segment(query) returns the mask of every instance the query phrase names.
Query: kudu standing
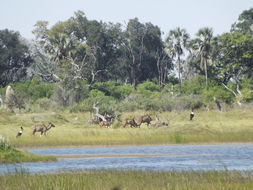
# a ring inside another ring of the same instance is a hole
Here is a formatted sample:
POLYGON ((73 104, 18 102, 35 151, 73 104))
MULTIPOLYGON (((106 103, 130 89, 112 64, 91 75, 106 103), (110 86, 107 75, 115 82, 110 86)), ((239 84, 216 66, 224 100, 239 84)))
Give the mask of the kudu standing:
POLYGON ((50 127, 55 127, 55 125, 51 123, 50 122, 48 127, 47 128, 44 124, 40 125, 33 125, 32 128, 32 133, 34 136, 36 132, 40 132, 40 134, 41 132, 40 137, 44 134, 46 137, 46 132, 50 129, 52 128, 50 127))
POLYGON ((137 120, 137 125, 139 128, 142 123, 147 123, 148 127, 150 125, 151 121, 158 121, 159 119, 157 115, 153 118, 152 118, 148 115, 144 116, 140 116, 137 120))
POLYGON ((127 118, 123 120, 123 125, 124 129, 127 125, 130 125, 131 129, 133 127, 137 127, 137 124, 134 119, 127 118))

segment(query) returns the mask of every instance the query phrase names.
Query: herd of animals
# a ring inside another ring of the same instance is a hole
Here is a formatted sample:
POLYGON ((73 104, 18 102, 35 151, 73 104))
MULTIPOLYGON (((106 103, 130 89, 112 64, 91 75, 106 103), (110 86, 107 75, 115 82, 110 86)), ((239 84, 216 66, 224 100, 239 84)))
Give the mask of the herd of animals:
MULTIPOLYGON (((159 122, 159 119, 157 115, 156 116, 152 118, 151 116, 147 115, 143 116, 141 116, 135 121, 136 120, 132 118, 128 118, 124 119, 122 123, 124 128, 129 125, 132 129, 133 127, 137 128, 140 128, 140 126, 142 123, 146 123, 149 127, 150 124, 153 128, 158 128, 164 126, 168 126, 168 122, 159 122), (156 123, 152 124, 151 125, 151 121, 156 121, 156 123)), ((40 137, 47 134, 45 133, 53 127, 55 127, 55 125, 51 123, 50 122, 48 126, 43 125, 45 124, 37 125, 33 125, 32 128, 32 133, 34 136, 36 132, 40 132, 40 137)), ((115 119, 111 119, 107 121, 101 121, 99 122, 99 126, 102 127, 104 126, 109 129, 115 119)), ((16 138, 20 138, 23 133, 23 128, 21 125, 20 131, 17 133, 16 138)), ((193 110, 190 114, 190 119, 191 121, 194 117, 194 114, 193 110)))

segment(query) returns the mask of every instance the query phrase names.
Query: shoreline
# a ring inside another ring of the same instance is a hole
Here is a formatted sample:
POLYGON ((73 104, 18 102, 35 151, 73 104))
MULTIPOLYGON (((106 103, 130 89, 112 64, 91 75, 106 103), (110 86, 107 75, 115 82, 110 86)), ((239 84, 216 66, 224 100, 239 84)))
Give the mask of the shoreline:
POLYGON ((53 146, 34 146, 36 147, 30 146, 32 147, 28 146, 16 148, 19 149, 24 150, 29 149, 33 149, 48 148, 46 149, 55 148, 95 148, 112 147, 121 147, 138 146, 183 146, 204 145, 240 145, 244 145, 242 144, 248 145, 252 144, 253 146, 253 142, 230 142, 232 143, 226 142, 214 142, 210 143, 182 143, 174 144, 176 143, 160 144, 138 144, 140 145, 132 144, 126 144, 118 145, 120 144, 110 145, 76 145, 71 145, 53 146))

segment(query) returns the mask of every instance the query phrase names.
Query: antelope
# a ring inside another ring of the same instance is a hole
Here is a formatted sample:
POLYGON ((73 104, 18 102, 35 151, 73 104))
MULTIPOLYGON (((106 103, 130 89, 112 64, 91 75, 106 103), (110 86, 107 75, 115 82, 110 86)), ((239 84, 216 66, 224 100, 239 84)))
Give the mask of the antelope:
POLYGON ((51 123, 50 122, 48 127, 47 128, 44 124, 40 125, 33 125, 32 128, 32 133, 34 136, 36 132, 40 132, 40 134, 41 132, 40 137, 44 134, 46 137, 46 132, 50 129, 52 128, 50 127, 55 127, 55 125, 51 123))
POLYGON ((123 126, 125 129, 126 125, 130 125, 131 129, 134 125, 134 127, 137 127, 137 124, 134 119, 131 119, 127 118, 123 120, 123 126))
POLYGON ((165 126, 168 126, 169 125, 168 122, 160 122, 158 123, 152 124, 150 125, 154 128, 157 128, 165 126))
POLYGON ((157 115, 153 118, 152 119, 149 115, 147 116, 140 116, 137 120, 137 125, 139 128, 142 123, 147 123, 148 127, 149 125, 151 122, 152 121, 154 121, 152 120, 158 121, 159 119, 157 115))
POLYGON ((113 119, 109 120, 111 121, 102 121, 99 123, 100 127, 106 126, 107 128, 111 128, 110 127, 113 122, 113 119))

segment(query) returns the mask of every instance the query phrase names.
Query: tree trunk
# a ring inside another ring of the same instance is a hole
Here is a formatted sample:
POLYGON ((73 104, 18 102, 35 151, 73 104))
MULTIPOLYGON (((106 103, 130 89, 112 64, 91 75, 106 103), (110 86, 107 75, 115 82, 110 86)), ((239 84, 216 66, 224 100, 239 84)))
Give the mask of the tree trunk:
POLYGON ((99 107, 96 106, 100 103, 98 102, 97 102, 93 104, 93 109, 97 110, 96 111, 96 114, 95 115, 100 119, 103 121, 107 121, 103 115, 99 114, 99 107))
POLYGON ((178 56, 178 69, 179 83, 179 92, 181 95, 181 87, 182 83, 181 78, 181 63, 180 56, 178 56))
POLYGON ((240 91, 239 89, 239 85, 237 82, 237 90, 238 94, 236 94, 233 90, 229 88, 223 83, 221 84, 236 97, 236 99, 238 99, 240 94, 241 98, 238 100, 237 100, 237 104, 241 107, 242 103, 241 102, 244 98, 244 97, 240 91))
POLYGON ((205 71, 206 85, 206 90, 208 90, 208 80, 207 67, 207 62, 206 64, 207 61, 205 59, 205 64, 204 65, 205 69, 204 67, 205 71))

